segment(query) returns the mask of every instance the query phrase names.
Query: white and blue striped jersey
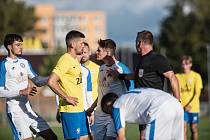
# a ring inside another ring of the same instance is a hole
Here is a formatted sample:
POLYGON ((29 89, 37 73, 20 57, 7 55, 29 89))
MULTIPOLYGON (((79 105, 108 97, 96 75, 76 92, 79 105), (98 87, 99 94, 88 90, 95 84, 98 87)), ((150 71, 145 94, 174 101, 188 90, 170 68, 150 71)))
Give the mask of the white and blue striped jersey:
POLYGON ((84 109, 86 110, 91 106, 93 102, 92 91, 92 85, 91 74, 89 69, 83 65, 81 65, 82 71, 82 81, 83 87, 84 103, 84 109))
POLYGON ((13 59, 9 57, 7 57, 0 62, 0 97, 6 98, 7 110, 9 112, 23 111, 23 109, 31 109, 30 106, 27 96, 20 96, 19 93, 20 90, 27 88, 28 84, 28 79, 32 79, 33 78, 37 75, 32 68, 30 63, 26 60, 22 58, 13 59))
POLYGON ((141 124, 147 124, 152 122, 156 118, 159 108, 166 102, 170 100, 170 99, 174 99, 175 101, 175 98, 168 93, 165 92, 157 89, 147 88, 143 88, 139 89, 135 89, 131 91, 127 92, 130 94, 126 94, 119 97, 115 102, 113 106, 112 115, 115 125, 117 131, 121 128, 125 128, 125 122, 141 124))
POLYGON ((117 70, 120 74, 128 72, 127 71, 127 67, 125 65, 118 61, 116 61, 116 63, 110 66, 108 66, 105 64, 101 65, 99 70, 98 85, 99 83, 98 92, 98 100, 97 105, 96 112, 106 116, 108 115, 104 113, 103 112, 101 109, 101 100, 103 96, 110 92, 113 92, 120 96, 121 95, 126 93, 127 92, 127 88, 125 82, 125 81, 117 79, 110 75, 107 71, 111 69, 113 70, 117 70))

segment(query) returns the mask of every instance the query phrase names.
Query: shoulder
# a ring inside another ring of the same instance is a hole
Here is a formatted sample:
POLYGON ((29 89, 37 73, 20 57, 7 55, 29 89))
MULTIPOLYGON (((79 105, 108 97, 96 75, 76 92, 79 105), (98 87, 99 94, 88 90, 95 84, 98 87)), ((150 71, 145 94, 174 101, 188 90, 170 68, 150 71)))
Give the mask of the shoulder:
POLYGON ((123 63, 119 61, 117 61, 116 64, 120 69, 121 67, 123 71, 130 71, 130 68, 129 70, 128 66, 123 63))
POLYGON ((200 74, 194 71, 192 71, 192 74, 196 77, 200 78, 202 76, 200 74))
POLYGON ((90 66, 91 65, 94 67, 99 68, 100 66, 92 61, 88 61, 90 62, 90 66))

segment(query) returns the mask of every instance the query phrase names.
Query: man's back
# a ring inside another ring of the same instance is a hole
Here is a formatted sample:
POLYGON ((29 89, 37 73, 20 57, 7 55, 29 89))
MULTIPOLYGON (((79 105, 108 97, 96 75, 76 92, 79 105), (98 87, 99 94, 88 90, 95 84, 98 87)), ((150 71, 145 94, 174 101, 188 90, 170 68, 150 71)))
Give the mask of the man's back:
POLYGON ((123 95, 117 99, 113 106, 115 108, 113 109, 118 109, 122 110, 123 113, 119 113, 125 115, 123 118, 127 119, 126 120, 124 120, 132 123, 145 124, 149 123, 154 120, 158 112, 159 107, 164 104, 171 100, 176 100, 170 94, 163 91, 157 89, 147 88, 142 88, 140 89, 135 89, 128 92, 128 94, 123 95))

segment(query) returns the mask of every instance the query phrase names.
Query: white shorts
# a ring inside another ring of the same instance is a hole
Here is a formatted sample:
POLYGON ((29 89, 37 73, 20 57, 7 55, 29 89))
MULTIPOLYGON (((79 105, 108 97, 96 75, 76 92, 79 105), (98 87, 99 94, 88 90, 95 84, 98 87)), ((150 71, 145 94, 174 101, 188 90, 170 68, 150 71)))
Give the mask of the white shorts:
POLYGON ((158 111, 158 113, 155 120, 151 122, 152 123, 146 125, 145 138, 147 140, 184 140, 184 113, 183 108, 179 102, 175 99, 171 99, 162 105, 158 111))
POLYGON ((38 135, 36 134, 43 131, 49 129, 49 126, 44 119, 42 119, 39 115, 32 111, 30 112, 26 111, 28 112, 13 112, 7 113, 8 120, 14 136, 14 139, 25 139, 34 136, 38 135))

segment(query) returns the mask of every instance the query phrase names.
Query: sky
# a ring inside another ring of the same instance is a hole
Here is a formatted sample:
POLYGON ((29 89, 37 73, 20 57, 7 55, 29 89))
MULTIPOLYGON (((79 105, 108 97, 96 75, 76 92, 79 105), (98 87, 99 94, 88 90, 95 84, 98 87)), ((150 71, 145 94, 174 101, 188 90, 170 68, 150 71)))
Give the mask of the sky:
POLYGON ((55 5, 56 9, 61 10, 101 10, 106 12, 107 32, 107 37, 112 39, 119 44, 135 44, 135 39, 137 32, 144 30, 150 30, 154 35, 158 35, 160 27, 160 22, 167 16, 169 12, 168 13, 167 7, 172 4, 172 0, 146 0, 148 1, 142 0, 25 0, 27 4, 31 5, 43 3, 50 3, 55 5))

